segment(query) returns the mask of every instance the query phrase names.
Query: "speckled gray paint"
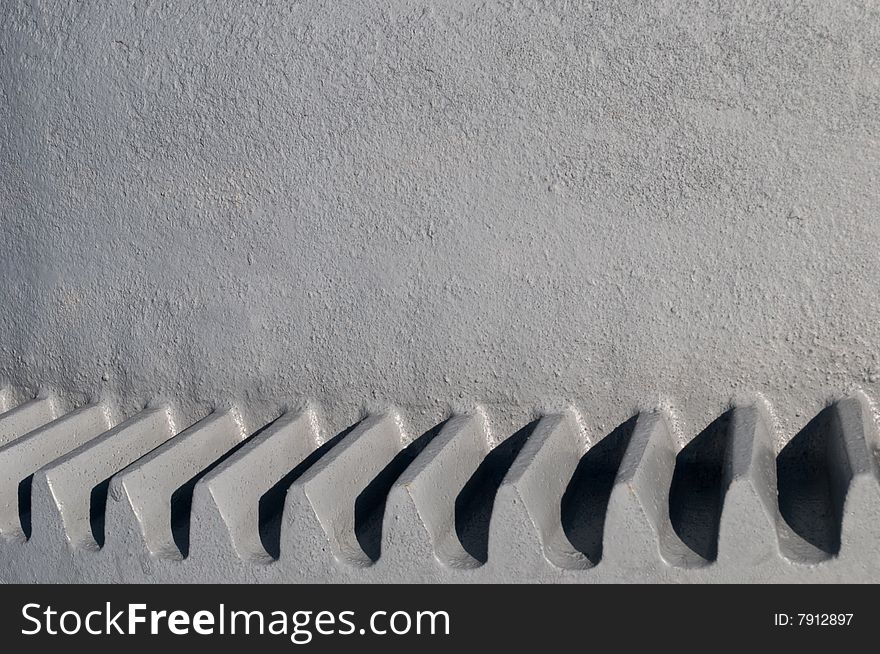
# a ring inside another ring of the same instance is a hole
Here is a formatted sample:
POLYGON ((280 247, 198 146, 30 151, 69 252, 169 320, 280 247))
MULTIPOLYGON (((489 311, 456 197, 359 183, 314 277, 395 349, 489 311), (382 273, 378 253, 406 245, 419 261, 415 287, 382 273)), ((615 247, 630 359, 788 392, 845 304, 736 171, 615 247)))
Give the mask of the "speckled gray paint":
POLYGON ((362 414, 395 408, 410 439, 454 412, 485 407, 492 442, 540 414, 577 406, 589 438, 600 438, 640 409, 664 408, 680 446, 736 401, 767 405, 780 446, 829 400, 862 389, 872 396, 880 379, 880 249, 880 9, 875 2, 548 2, 76 2, 7 1, 0 5, 0 381, 13 387, 52 390, 72 406, 98 397, 130 416, 147 401, 172 402, 186 425, 218 406, 235 405, 252 424, 264 424, 284 406, 315 406, 330 434, 349 426, 362 414))
POLYGON ((872 2, 396 2, 180 2, 5 2, 0 10, 0 201, 3 285, 0 289, 0 369, 9 382, 82 390, 133 405, 149 397, 173 399, 195 416, 197 404, 239 400, 263 417, 278 405, 312 398, 342 425, 367 407, 398 406, 421 429, 455 407, 484 403, 505 426, 522 420, 535 408, 578 402, 594 434, 604 433, 641 406, 672 405, 688 437, 734 396, 758 392, 769 398, 789 436, 800 412, 821 406, 830 396, 880 380, 878 284, 880 75, 880 15, 872 2))

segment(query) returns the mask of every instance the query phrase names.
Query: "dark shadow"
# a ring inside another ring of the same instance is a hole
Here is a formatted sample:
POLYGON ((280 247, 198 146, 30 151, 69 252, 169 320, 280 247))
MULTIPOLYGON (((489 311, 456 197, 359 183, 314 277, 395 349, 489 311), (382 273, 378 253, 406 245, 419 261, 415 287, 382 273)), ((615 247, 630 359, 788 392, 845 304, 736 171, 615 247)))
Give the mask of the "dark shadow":
POLYGON ((506 474, 539 421, 535 420, 521 429, 491 450, 486 456, 458 495, 455 502, 455 523, 456 533, 465 551, 482 564, 487 562, 488 556, 489 524, 496 494, 506 474))
POLYGON ((674 530, 687 546, 707 561, 714 561, 717 557, 719 529, 725 487, 724 470, 729 442, 729 432, 733 411, 728 411, 714 421, 684 447, 678 454, 669 494, 669 515, 674 530))
POLYGON ((608 502, 619 467, 634 430, 638 416, 634 416, 619 426, 588 450, 580 460, 561 500, 561 515, 563 530, 571 545, 579 551, 595 566, 602 558, 604 526, 608 502))
POLYGON ((379 559, 381 552, 382 528, 387 498, 393 484, 418 455, 440 431, 446 422, 436 426, 416 439, 398 453, 380 473, 371 481, 357 497, 355 503, 355 533, 358 543, 370 560, 374 562, 379 559))
POLYGON ((270 425, 267 425, 233 447, 216 460, 173 492, 171 499, 171 528, 174 541, 182 556, 186 558, 189 552, 189 540, 191 523, 192 499, 195 486, 201 479, 239 450, 255 436, 270 425))
POLYGON ((323 456, 353 430, 358 425, 355 424, 333 437, 316 449, 298 464, 260 497, 258 505, 259 535, 263 546, 267 553, 277 560, 280 555, 280 543, 283 511, 288 490, 293 483, 323 456))
POLYGON ((33 473, 20 482, 18 486, 18 505, 20 521, 23 532, 26 538, 29 540, 32 532, 31 505, 33 473))
POLYGON ((105 537, 105 520, 107 499, 110 482, 113 477, 109 477, 93 488, 90 494, 89 514, 91 531, 93 537, 99 548, 104 547, 105 537))
POLYGON ((836 555, 840 548, 840 533, 845 495, 850 475, 844 453, 841 449, 843 441, 836 408, 832 406, 823 410, 812 420, 782 449, 777 458, 777 475, 779 506, 782 516, 790 528, 807 542, 831 556, 836 555))

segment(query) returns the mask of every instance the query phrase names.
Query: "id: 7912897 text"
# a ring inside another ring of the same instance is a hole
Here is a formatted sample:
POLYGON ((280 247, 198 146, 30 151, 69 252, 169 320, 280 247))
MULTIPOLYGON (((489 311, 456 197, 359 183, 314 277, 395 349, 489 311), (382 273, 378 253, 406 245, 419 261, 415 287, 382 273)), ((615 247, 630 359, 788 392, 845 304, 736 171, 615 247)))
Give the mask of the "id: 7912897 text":
POLYGON ((776 613, 774 616, 774 626, 851 626, 854 613, 776 613))

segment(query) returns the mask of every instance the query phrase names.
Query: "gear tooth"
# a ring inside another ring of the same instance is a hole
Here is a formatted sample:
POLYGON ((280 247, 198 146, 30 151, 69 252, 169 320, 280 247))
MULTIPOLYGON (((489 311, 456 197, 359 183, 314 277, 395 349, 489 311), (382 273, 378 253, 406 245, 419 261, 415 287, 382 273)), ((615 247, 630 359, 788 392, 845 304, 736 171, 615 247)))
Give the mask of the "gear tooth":
POLYGON ((776 467, 774 457, 772 424, 760 407, 750 406, 733 409, 730 423, 730 438, 721 482, 724 486, 718 533, 718 561, 721 566, 745 574, 768 561, 779 561, 779 537, 777 530, 780 519, 777 503, 776 467))
POLYGON ((31 476, 41 468, 111 428, 111 424, 106 407, 100 404, 92 404, 80 408, 16 438, 0 448, 0 533, 5 539, 24 540, 30 535, 31 511, 31 476))
POLYGON ((235 412, 227 410, 213 413, 145 455, 112 478, 110 495, 116 502, 108 502, 108 513, 106 523, 106 542, 109 547, 137 550, 137 543, 150 554, 161 558, 180 559, 188 556, 192 509, 192 490, 198 480, 245 437, 235 412))
POLYGON ((836 557, 841 550, 844 517, 849 491, 854 479, 865 477, 874 483, 877 476, 877 465, 873 445, 876 440, 875 425, 867 401, 857 396, 850 396, 826 407, 786 444, 777 457, 779 509, 783 519, 780 523, 780 546, 785 557, 796 563, 816 564, 836 557))
POLYGON ((572 411, 542 417, 537 423, 506 476, 497 496, 493 512, 489 542, 490 548, 489 560, 499 561, 505 558, 524 558, 533 554, 543 555, 550 563, 564 569, 583 569, 592 565, 588 558, 572 545, 564 533, 562 515, 562 499, 578 465, 582 450, 579 423, 572 411))
POLYGON ((59 417, 59 412, 56 399, 52 396, 33 398, 0 415, 0 446, 5 445, 30 432, 53 421, 59 417))
POLYGON ((451 567, 475 567, 480 563, 464 549, 456 531, 456 500, 470 478, 488 453, 489 447, 484 421, 475 413, 452 417, 418 456, 397 482, 397 497, 406 497, 413 507, 406 515, 418 517, 420 524, 391 524, 389 529, 388 546, 413 552, 431 550, 438 560, 451 567))
POLYGON ((281 516, 285 497, 289 487, 321 453, 315 418, 310 409, 283 415, 260 431, 197 482, 193 496, 192 555, 209 560, 213 557, 233 557, 246 561, 267 563, 279 557, 281 516))
POLYGON ((704 565, 706 561, 686 545, 674 531, 669 512, 669 493, 676 462, 676 447, 665 417, 661 412, 650 412, 639 415, 621 461, 608 504, 603 547, 604 555, 608 558, 643 566, 659 559, 673 566, 689 568, 704 565))
POLYGON ((873 549, 880 540, 880 474, 877 457, 880 436, 870 403, 863 394, 857 394, 838 402, 836 406, 840 430, 836 445, 831 451, 840 479, 837 483, 845 488, 841 511, 840 558, 846 563, 858 564, 859 554, 873 549))
POLYGON ((154 408, 142 412, 42 468, 34 478, 32 517, 35 537, 56 540, 61 533, 73 547, 97 549, 103 545, 107 487, 112 476, 173 436, 173 428, 168 409, 154 408))
POLYGON ((366 513, 378 503, 383 504, 386 497, 373 497, 369 492, 372 483, 395 458, 403 448, 398 418, 391 413, 368 416, 343 437, 291 486, 292 498, 284 510, 285 514, 282 532, 282 557, 286 546, 294 557, 319 556, 320 553, 303 551, 303 545, 313 549, 323 539, 322 551, 328 549, 336 559, 344 564, 362 567, 371 565, 373 560, 359 537, 359 529, 366 513), (302 535, 297 527, 298 523, 306 526, 312 531, 302 535), (323 535, 322 539, 314 534, 314 525, 320 525, 323 535), (302 516, 303 510, 314 515, 302 516))

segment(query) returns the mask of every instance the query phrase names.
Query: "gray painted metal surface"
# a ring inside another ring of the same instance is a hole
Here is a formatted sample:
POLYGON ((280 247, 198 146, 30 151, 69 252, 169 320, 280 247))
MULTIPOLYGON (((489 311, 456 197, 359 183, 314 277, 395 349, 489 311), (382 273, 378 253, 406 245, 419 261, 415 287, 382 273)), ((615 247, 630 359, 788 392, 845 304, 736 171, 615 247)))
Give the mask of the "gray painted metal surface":
POLYGON ((581 581, 878 580, 874 395, 880 382, 880 220, 880 9, 875 2, 527 1, 180 2, 53 3, 11 0, 0 4, 0 468, 0 578, 8 580, 420 580, 581 581))
POLYGON ((89 404, 27 431, 21 415, 56 403, 53 397, 36 398, 0 415, 0 428, 8 440, 0 449, 0 574, 4 581, 98 581, 380 582, 837 581, 880 581, 880 481, 877 458, 878 435, 870 401, 862 394, 833 403, 814 418, 778 453, 773 446, 773 425, 763 405, 734 406, 681 449, 677 446, 664 412, 640 413, 597 442, 587 437, 575 409, 543 416, 493 446, 485 413, 455 415, 415 440, 406 440, 398 413, 370 415, 332 438, 325 438, 319 415, 310 407, 286 413, 265 426, 247 425, 236 410, 216 411, 181 431, 168 407, 150 407, 121 422, 104 404, 89 404))

